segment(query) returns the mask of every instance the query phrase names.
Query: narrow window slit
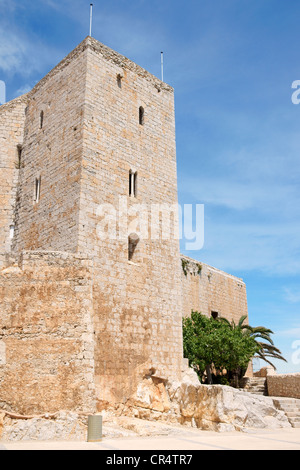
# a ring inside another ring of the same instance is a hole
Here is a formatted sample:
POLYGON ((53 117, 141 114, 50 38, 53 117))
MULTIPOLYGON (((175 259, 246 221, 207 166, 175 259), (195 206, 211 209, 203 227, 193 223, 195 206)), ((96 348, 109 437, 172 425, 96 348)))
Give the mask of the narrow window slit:
POLYGON ((134 188, 133 186, 134 197, 137 197, 137 172, 135 172, 133 178, 134 188))
POLYGON ((129 174, 129 196, 132 196, 132 172, 130 169, 129 174))
POLYGON ((122 87, 122 81, 123 75, 119 74, 117 74, 117 83, 119 88, 121 89, 122 87))
POLYGON ((129 173, 129 196, 132 197, 137 197, 137 172, 130 170, 129 173))
POLYGON ((10 239, 13 239, 14 237, 15 227, 14 225, 10 225, 10 239))
POLYGON ((44 113, 42 110, 40 113, 40 129, 44 128, 43 127, 44 119, 44 113))
POLYGON ((21 168, 22 158, 22 146, 23 145, 19 144, 17 146, 17 154, 16 169, 20 169, 21 168))
POLYGON ((140 125, 144 125, 144 108, 141 106, 139 109, 139 123, 140 125))
POLYGON ((34 202, 37 203, 40 201, 41 187, 41 175, 40 177, 35 179, 35 195, 34 202))

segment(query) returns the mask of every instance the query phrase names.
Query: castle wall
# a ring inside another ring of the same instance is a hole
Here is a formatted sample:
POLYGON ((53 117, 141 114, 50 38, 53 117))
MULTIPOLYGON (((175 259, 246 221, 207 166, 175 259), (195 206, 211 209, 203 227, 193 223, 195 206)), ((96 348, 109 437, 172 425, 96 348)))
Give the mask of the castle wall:
POLYGON ((182 255, 182 269, 181 276, 182 284, 183 312, 184 316, 190 316, 192 309, 210 317, 212 312, 217 312, 219 317, 224 317, 231 321, 234 320, 237 324, 241 316, 248 315, 246 287, 245 283, 240 279, 203 263, 195 261, 182 255))
POLYGON ((95 411, 93 343, 94 337, 92 307, 92 279, 93 263, 87 257, 60 252, 24 252, 16 262, 0 269, 0 302, 1 306, 0 327, 0 408, 23 414, 32 414, 62 410, 95 411))
MULTIPOLYGON (((123 402, 134 392, 141 377, 148 374, 166 378, 178 378, 181 373, 182 350, 181 299, 179 241, 174 239, 152 239, 152 233, 141 239, 133 260, 128 260, 128 231, 123 237, 119 237, 121 229, 117 221, 117 238, 102 239, 97 230, 101 219, 98 209, 101 204, 108 203, 118 210, 120 196, 130 212, 136 204, 143 204, 150 215, 152 204, 177 204, 177 190, 174 103, 173 89, 127 59, 88 37, 65 59, 34 87, 28 96, 16 212, 16 227, 12 252, 17 253, 45 250, 83 253, 93 259, 93 300, 95 336, 95 378, 99 402, 123 402), (134 199, 128 195, 128 178, 130 169, 138 173, 138 191, 134 199), (145 110, 143 125, 139 124, 139 109, 142 105, 145 110)), ((25 270, 18 278, 17 302, 10 305, 10 313, 29 307, 23 324, 30 330, 31 315, 37 315, 34 306, 26 299, 25 291, 31 292, 35 299, 35 292, 25 270)), ((48 307, 55 300, 50 291, 39 304, 40 316, 46 315, 48 307)), ((0 259, 0 266, 5 270, 12 260, 8 254, 0 259)), ((35 285, 35 269, 40 269, 38 264, 30 271, 35 285)), ((151 224, 157 230, 162 223, 159 219, 151 224)), ((38 361, 40 351, 36 348, 37 356, 31 355, 33 362, 38 361)), ((15 373, 18 381, 23 379, 19 368, 15 373)), ((38 333, 36 338, 41 344, 43 335, 38 333)), ((5 276, 3 290, 9 285, 5 276)), ((44 370, 40 362, 36 372, 44 370)), ((30 375, 23 381, 31 383, 30 375)), ((13 294, 8 294, 9 303, 13 294)), ((17 405, 17 400, 10 406, 17 405)))
MULTIPOLYGON (((165 203, 170 205, 177 203, 174 97, 172 88, 156 79, 141 68, 97 42, 90 39, 86 93, 83 160, 81 192, 79 250, 93 257, 95 262, 94 301, 96 340, 95 351, 95 371, 99 402, 123 402, 136 390, 137 384, 145 374, 166 378, 179 376, 181 372, 182 350, 180 266, 178 239, 153 240, 148 230, 146 236, 140 240, 133 259, 128 260, 128 233, 126 224, 123 235, 121 226, 126 219, 120 212, 120 204, 127 208, 129 213, 139 204, 143 204, 148 218, 152 204, 165 203), (99 232, 103 219, 100 210, 103 204, 109 204, 108 209, 113 210, 111 222, 116 214, 116 234, 104 238, 99 232), (129 197, 129 169, 138 174, 137 196, 129 197), (142 105, 145 111, 144 124, 139 124, 139 109, 142 105), (120 84, 117 75, 122 75, 120 84)), ((130 230, 136 232, 140 227, 130 230)))
POLYGON ((173 89, 124 57, 91 38, 87 38, 40 82, 26 97, 0 107, 1 206, 0 223, 0 406, 22 413, 52 412, 61 409, 96 411, 109 404, 126 403, 137 392, 140 382, 149 378, 160 384, 166 380, 180 380, 182 369, 182 312, 188 316, 193 308, 209 316, 212 311, 236 321, 247 312, 246 287, 241 280, 203 264, 186 258, 184 273, 177 238, 177 187, 174 100, 173 89), (141 237, 131 258, 128 237, 131 232, 141 237), (129 171, 137 178, 134 194, 129 194, 129 171), (17 144, 22 144, 21 168, 16 168, 17 144), (9 232, 11 223, 15 223, 15 235, 12 242, 9 232), (169 217, 171 221, 169 232, 164 229, 169 217))
POLYGON ((13 247, 15 251, 42 249, 75 252, 77 248, 82 144, 83 113, 85 90, 86 64, 86 55, 82 48, 78 47, 34 87, 30 94, 26 116, 22 157, 23 162, 20 174, 20 187, 18 196, 16 233, 13 247), (37 200, 37 184, 39 184, 39 196, 37 200))
POLYGON ((16 201, 16 194, 19 175, 19 169, 18 146, 23 144, 23 137, 26 105, 27 99, 25 95, 4 105, 0 106, 0 252, 10 252, 12 240, 10 228, 15 225, 15 218, 14 213, 16 201))

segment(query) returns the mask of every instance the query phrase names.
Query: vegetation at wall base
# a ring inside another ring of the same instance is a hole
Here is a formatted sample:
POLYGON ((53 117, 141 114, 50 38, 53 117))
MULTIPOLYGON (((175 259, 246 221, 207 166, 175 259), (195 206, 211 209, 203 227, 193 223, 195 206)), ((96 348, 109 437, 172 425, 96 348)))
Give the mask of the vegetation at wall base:
POLYGON ((215 383, 235 386, 238 387, 240 379, 243 377, 252 358, 259 357, 273 366, 268 358, 271 357, 278 359, 285 360, 281 355, 280 351, 275 347, 271 338, 272 331, 264 327, 252 327, 245 324, 246 316, 241 317, 238 323, 230 322, 226 319, 208 317, 196 311, 192 311, 191 316, 183 319, 183 335, 184 357, 188 358, 189 364, 196 372, 201 382, 211 384, 215 383), (268 342, 267 343, 259 341, 262 339, 268 342))

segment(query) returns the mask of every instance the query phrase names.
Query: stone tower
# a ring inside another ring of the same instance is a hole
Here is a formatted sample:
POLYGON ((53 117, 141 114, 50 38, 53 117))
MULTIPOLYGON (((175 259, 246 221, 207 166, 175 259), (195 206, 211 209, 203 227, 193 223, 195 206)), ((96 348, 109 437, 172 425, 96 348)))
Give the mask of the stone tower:
POLYGON ((247 313, 246 287, 242 280, 181 255, 179 251, 174 101, 173 89, 131 61, 88 36, 27 94, 0 106, 0 185, 1 195, 0 218, 0 405, 6 409, 27 414, 65 410, 92 412, 108 407, 141 402, 141 413, 147 407, 160 412, 167 411, 169 404, 163 405, 167 381, 179 383, 183 370, 182 317, 195 309, 206 315, 217 315, 236 320, 247 313), (145 386, 153 398, 143 392, 145 386))
MULTIPOLYGON (((15 125, 18 130, 8 144, 13 148, 8 178, 8 198, 6 216, 1 219, 1 252, 10 250, 16 256, 33 255, 47 260, 65 256, 65 265, 70 255, 87 258, 92 261, 92 279, 90 319, 93 326, 93 379, 98 407, 106 403, 122 403, 130 397, 143 377, 151 376, 159 380, 180 379, 182 360, 182 345, 181 268, 178 238, 172 236, 176 230, 176 213, 170 216, 175 223, 169 237, 161 237, 163 213, 159 210, 151 217, 152 208, 176 208, 177 196, 174 102, 173 89, 134 63, 89 36, 24 97, 11 105, 20 115, 15 125), (105 208, 111 209, 110 216, 116 230, 104 237, 100 229, 105 208), (144 220, 144 236, 139 232, 140 224, 133 225, 138 207, 143 207, 144 220), (131 221, 131 228, 123 223, 131 221), (18 167, 14 167, 16 158, 18 167)), ((72 309, 76 307, 76 297, 60 300, 72 309)), ((11 125, 9 107, 4 105, 2 114, 11 125)), ((43 305, 39 311, 39 322, 43 321, 43 305)), ((76 285, 76 296, 81 286, 76 285)))

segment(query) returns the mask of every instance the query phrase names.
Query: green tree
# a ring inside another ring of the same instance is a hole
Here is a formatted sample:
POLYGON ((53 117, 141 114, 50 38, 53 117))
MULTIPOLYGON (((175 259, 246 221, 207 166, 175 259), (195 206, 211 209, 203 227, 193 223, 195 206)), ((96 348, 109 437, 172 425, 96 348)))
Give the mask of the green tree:
POLYGON ((257 350, 257 345, 254 339, 249 335, 244 335, 241 328, 232 328, 230 324, 207 317, 198 312, 193 311, 190 318, 183 318, 183 334, 184 356, 188 358, 190 366, 196 371, 201 381, 205 371, 206 372, 208 383, 212 383, 212 370, 220 376, 226 371, 228 378, 235 378, 241 369, 246 369, 251 358, 257 350))

